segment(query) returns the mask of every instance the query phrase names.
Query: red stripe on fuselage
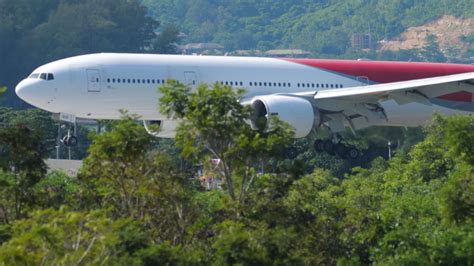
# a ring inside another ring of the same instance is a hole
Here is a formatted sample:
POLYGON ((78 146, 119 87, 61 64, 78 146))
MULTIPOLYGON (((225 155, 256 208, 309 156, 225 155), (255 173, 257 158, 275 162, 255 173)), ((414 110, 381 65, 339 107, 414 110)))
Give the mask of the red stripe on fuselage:
POLYGON ((312 59, 301 59, 285 58, 284 60, 339 73, 356 77, 368 77, 369 80, 379 83, 386 83, 419 79, 465 73, 474 72, 474 66, 470 65, 452 64, 434 63, 397 62, 381 61, 362 61, 346 60, 312 59))
POLYGON ((458 92, 445 95, 438 97, 439 99, 451 101, 462 102, 472 102, 473 100, 473 94, 469 92, 463 91, 459 92, 458 92))

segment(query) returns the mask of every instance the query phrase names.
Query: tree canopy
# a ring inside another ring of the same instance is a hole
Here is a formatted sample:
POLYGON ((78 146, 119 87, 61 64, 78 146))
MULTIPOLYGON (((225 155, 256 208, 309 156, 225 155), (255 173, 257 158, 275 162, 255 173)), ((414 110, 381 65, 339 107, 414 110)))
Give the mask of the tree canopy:
MULTIPOLYGON (((355 167, 342 177, 335 177, 331 171, 319 168, 308 174, 298 170, 300 161, 286 160, 278 155, 278 146, 284 146, 291 131, 287 126, 275 122, 274 137, 264 131, 252 130, 246 121, 250 112, 238 103, 239 93, 217 84, 212 87, 202 85, 195 90, 171 81, 160 90, 165 94, 161 106, 169 114, 182 119, 177 141, 183 155, 190 159, 199 153, 201 160, 213 159, 205 154, 220 157, 227 164, 234 189, 226 183, 221 189, 209 190, 196 179, 194 173, 180 167, 135 120, 134 116, 126 114, 122 120, 112 124, 106 133, 94 135, 88 156, 78 177, 72 177, 56 172, 51 173, 22 167, 17 171, 7 167, 0 170, 0 264, 75 264, 173 265, 177 264, 210 265, 236 264, 249 265, 381 264, 386 265, 415 264, 470 265, 474 261, 473 242, 474 207, 473 116, 435 117, 425 129, 424 139, 406 152, 399 152, 391 160, 375 159, 368 168, 355 167), (14 215, 16 206, 15 189, 21 197, 22 215, 14 215), (35 182, 22 182, 31 175, 35 182), (230 109, 235 118, 228 117, 230 109)), ((18 148, 27 155, 37 151, 33 141, 21 146, 14 137, 2 139, 1 145, 18 148)), ((2 156, 6 165, 15 165, 21 156, 2 156)), ((15 132, 16 128, 7 125, 5 130, 15 132)), ((219 170, 208 174, 217 175, 219 170)))

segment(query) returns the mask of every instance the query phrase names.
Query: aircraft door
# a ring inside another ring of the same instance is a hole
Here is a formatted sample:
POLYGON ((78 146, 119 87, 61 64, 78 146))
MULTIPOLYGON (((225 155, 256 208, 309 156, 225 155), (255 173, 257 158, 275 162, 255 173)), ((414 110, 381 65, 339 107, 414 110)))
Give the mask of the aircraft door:
POLYGON ((100 74, 99 70, 93 69, 88 69, 86 70, 87 74, 88 92, 99 92, 101 91, 100 86, 100 74))
POLYGON ((185 71, 184 73, 185 81, 185 85, 189 85, 195 88, 197 84, 197 76, 195 72, 193 71, 185 71))

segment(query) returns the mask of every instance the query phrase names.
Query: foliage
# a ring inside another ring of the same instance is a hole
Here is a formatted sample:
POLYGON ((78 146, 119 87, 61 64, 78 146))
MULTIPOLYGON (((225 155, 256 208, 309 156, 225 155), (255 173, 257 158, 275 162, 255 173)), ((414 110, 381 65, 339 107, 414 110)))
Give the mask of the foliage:
POLYGON ((79 212, 69 211, 66 207, 58 210, 48 209, 34 212, 31 218, 17 222, 13 227, 12 238, 0 248, 0 263, 5 265, 44 264, 60 264, 64 265, 77 264, 113 264, 128 265, 134 262, 126 248, 129 241, 135 241, 126 233, 132 231, 136 235, 139 231, 139 227, 129 219, 110 220, 102 211, 79 212))
MULTIPOLYGON (((474 12, 471 0, 450 1, 427 0, 419 1, 407 0, 395 1, 389 0, 351 1, 343 0, 329 1, 325 0, 313 1, 292 0, 284 1, 257 1, 253 0, 231 1, 219 0, 215 1, 201 0, 143 0, 144 5, 148 7, 155 18, 177 25, 188 37, 188 42, 216 42, 222 44, 229 51, 244 49, 256 49, 263 50, 283 48, 296 48, 308 50, 315 56, 345 57, 356 58, 356 53, 350 49, 350 41, 352 34, 370 33, 374 42, 394 38, 411 26, 419 26, 436 19, 446 14, 462 17, 474 17, 474 12)), ((419 58, 410 56, 402 55, 403 58, 419 58)), ((404 54, 404 50, 396 54, 404 54)), ((420 58, 424 60, 432 58, 420 58)), ((364 58, 368 56, 358 56, 364 58)))
POLYGON ((164 28, 162 32, 160 32, 158 36, 151 42, 152 50, 154 53, 163 54, 176 54, 177 52, 177 45, 180 41, 179 34, 179 30, 176 26, 172 25, 169 25, 164 28))
POLYGON ((289 142, 294 132, 288 126, 273 120, 270 128, 263 130, 253 130, 249 122, 252 116, 252 111, 250 107, 240 104, 238 100, 244 94, 242 89, 235 91, 229 86, 222 86, 217 83, 211 88, 202 83, 195 91, 175 81, 170 81, 164 86, 160 87, 160 91, 163 95, 160 99, 160 111, 172 118, 183 120, 177 131, 176 140, 177 146, 182 149, 182 156, 189 158, 197 158, 202 155, 204 151, 208 152, 209 156, 220 161, 218 166, 225 179, 226 189, 232 199, 242 203, 252 185, 253 180, 257 177, 255 163, 273 157, 278 156, 289 142))
MULTIPOLYGON (((228 188, 207 191, 193 178, 193 174, 178 168, 175 161, 158 149, 156 143, 136 121, 134 116, 126 115, 121 120, 111 124, 105 133, 94 135, 89 154, 78 178, 55 172, 44 175, 37 181, 25 187, 29 199, 21 216, 11 215, 15 205, 12 196, 17 173, 5 168, 0 174, 0 264, 66 264, 187 265, 264 264, 292 265, 379 264, 385 265, 416 264, 470 265, 473 261, 474 167, 472 160, 473 116, 457 116, 446 118, 436 115, 424 131, 422 141, 396 154, 390 161, 380 158, 371 161, 369 168, 354 168, 343 176, 335 177, 334 171, 319 169, 305 175, 301 161, 283 160, 273 154, 272 140, 286 137, 288 127, 275 123, 283 133, 272 139, 263 131, 253 131, 246 122, 248 110, 237 102, 238 93, 225 87, 216 86, 212 89, 202 86, 195 91, 172 82, 162 89, 168 102, 163 108, 182 117, 183 125, 194 124, 196 129, 188 128, 189 137, 180 132, 183 143, 192 143, 193 147, 181 145, 183 154, 202 156, 204 144, 208 144, 232 159, 232 177, 239 185, 237 203, 228 192, 228 188), (243 119, 225 118, 226 113, 219 113, 222 104, 243 119), (244 198, 239 190, 245 175, 251 178, 244 198), (210 137, 226 144, 228 149, 221 149, 210 141, 210 137), (261 165, 257 161, 262 158, 268 163, 259 174, 261 165), (203 112, 216 120, 206 120, 203 112), (247 161, 234 155, 252 158, 247 161), (250 145, 256 139, 263 142, 250 145)), ((410 132, 406 138, 420 137, 418 132, 410 132)), ((385 128, 363 134, 382 134, 385 128)), ((387 139, 375 140, 385 144, 387 139)))
POLYGON ((193 201, 192 184, 179 172, 170 157, 158 151, 153 150, 154 138, 146 132, 144 128, 135 121, 136 117, 124 115, 124 119, 114 124, 110 130, 102 134, 93 137, 94 144, 89 148, 89 155, 85 160, 79 178, 88 189, 85 198, 90 200, 92 205, 109 210, 114 217, 131 218, 142 223, 144 227, 153 228, 151 233, 158 242, 169 241, 175 245, 186 241, 191 220, 195 218, 196 202, 193 201))
MULTIPOLYGON (((8 197, 6 202, 12 203, 12 212, 17 219, 23 216, 25 208, 32 205, 35 201, 32 188, 38 182, 39 182, 46 172, 46 165, 43 160, 47 154, 42 144, 44 142, 38 130, 32 129, 21 123, 16 123, 7 127, 0 127, 0 170, 8 173, 1 174, 0 189, 4 195, 8 197)), ((4 206, 5 211, 4 216, 10 211, 6 211, 7 207, 4 206)))

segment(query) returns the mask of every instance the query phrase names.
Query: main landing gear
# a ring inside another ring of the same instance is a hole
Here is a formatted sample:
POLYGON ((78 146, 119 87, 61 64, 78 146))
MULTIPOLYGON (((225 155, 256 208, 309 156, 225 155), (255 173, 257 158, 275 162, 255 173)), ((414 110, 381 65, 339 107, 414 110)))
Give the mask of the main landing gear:
POLYGON ((314 142, 313 146, 316 152, 325 152, 331 155, 336 155, 344 159, 354 160, 359 158, 361 154, 359 150, 355 147, 350 145, 346 145, 336 138, 334 139, 336 140, 323 140, 319 139, 314 142))

